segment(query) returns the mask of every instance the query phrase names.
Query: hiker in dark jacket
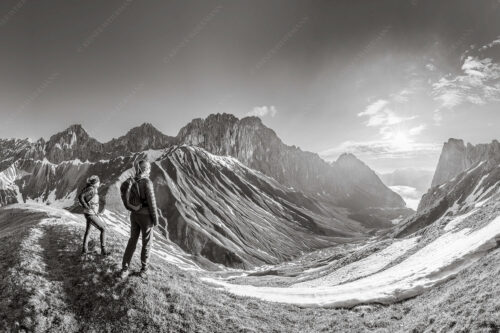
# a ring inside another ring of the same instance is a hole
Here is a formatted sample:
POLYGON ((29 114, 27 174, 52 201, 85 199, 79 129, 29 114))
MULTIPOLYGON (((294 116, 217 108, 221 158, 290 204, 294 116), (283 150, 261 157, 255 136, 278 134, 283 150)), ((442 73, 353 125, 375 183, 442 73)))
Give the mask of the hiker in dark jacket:
POLYGON ((138 211, 131 212, 131 235, 126 248, 123 259, 121 277, 124 278, 128 276, 130 263, 137 244, 140 232, 142 235, 141 263, 142 267, 139 275, 146 278, 148 271, 148 259, 153 240, 153 227, 158 225, 158 218, 157 206, 155 197, 153 184, 149 177, 151 169, 150 163, 145 160, 140 160, 135 166, 136 175, 135 178, 138 186, 131 191, 139 191, 139 193, 134 193, 142 206, 138 211))
POLYGON ((105 241, 106 243, 106 223, 98 216, 99 206, 99 202, 98 189, 100 185, 99 177, 94 175, 88 178, 86 187, 83 189, 78 198, 80 203, 83 207, 86 220, 86 230, 84 236, 82 253, 85 254, 88 252, 88 238, 91 226, 93 226, 100 231, 101 253, 103 255, 109 254, 106 250, 105 241))

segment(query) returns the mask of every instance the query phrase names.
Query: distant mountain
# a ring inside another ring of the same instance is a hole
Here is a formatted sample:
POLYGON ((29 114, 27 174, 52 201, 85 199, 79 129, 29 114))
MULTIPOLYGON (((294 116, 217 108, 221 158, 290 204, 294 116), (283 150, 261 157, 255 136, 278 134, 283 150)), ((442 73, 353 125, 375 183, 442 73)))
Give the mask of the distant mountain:
POLYGON ((479 162, 493 160, 500 152, 500 144, 497 140, 493 140, 491 144, 483 144, 473 145, 469 143, 465 145, 463 140, 455 139, 450 139, 444 145, 432 183, 432 187, 442 184, 450 180, 462 172, 468 169, 479 162))
POLYGON ((381 180, 392 190, 400 195, 406 203, 407 207, 411 208, 416 210, 423 194, 429 189, 433 175, 432 171, 422 169, 407 168, 403 169, 398 169, 390 173, 380 175, 381 180))
POLYGON ((171 145, 175 143, 175 138, 164 135, 150 124, 146 123, 138 127, 132 129, 125 135, 103 144, 90 136, 81 125, 72 125, 63 131, 51 136, 49 140, 40 139, 33 143, 27 140, 0 140, 0 166, 6 167, 7 164, 19 159, 25 159, 29 158, 37 160, 47 159, 50 163, 59 163, 76 159, 93 162, 103 159, 107 159, 128 154, 132 152, 137 152, 150 149, 160 149, 171 145))
POLYGON ((426 192, 430 188, 434 172, 429 170, 412 168, 406 168, 402 169, 397 169, 390 173, 381 174, 380 177, 384 184, 390 187, 393 186, 405 186, 414 188, 420 192, 426 192))

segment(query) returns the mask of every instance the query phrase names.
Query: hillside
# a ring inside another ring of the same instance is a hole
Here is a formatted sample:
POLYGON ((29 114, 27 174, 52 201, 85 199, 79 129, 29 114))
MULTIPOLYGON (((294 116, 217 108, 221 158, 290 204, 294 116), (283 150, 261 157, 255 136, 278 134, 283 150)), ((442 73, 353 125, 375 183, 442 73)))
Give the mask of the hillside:
MULTIPOLYGON (((103 258, 95 253, 83 258, 79 255, 84 225, 82 218, 59 209, 42 206, 23 204, 0 208, 0 276, 2 280, 1 299, 9 302, 0 302, 0 328, 4 331, 59 331, 70 332, 93 331, 128 332, 140 331, 153 332, 253 332, 385 331, 401 332, 430 330, 447 331, 462 328, 474 331, 495 332, 500 326, 499 310, 500 306, 500 282, 497 277, 500 272, 500 249, 494 248, 446 281, 424 294, 410 300, 389 305, 374 304, 354 306, 350 308, 304 308, 293 305, 263 302, 257 299, 231 295, 199 280, 204 276, 213 274, 191 265, 183 266, 171 256, 174 252, 161 241, 154 246, 162 250, 153 252, 151 275, 146 282, 134 276, 123 282, 116 277, 127 238, 120 231, 125 229, 112 218, 105 218, 112 231, 110 239, 111 256, 103 258)), ((132 269, 140 269, 136 252, 132 269)), ((91 244, 97 244, 98 234, 93 232, 91 244)))

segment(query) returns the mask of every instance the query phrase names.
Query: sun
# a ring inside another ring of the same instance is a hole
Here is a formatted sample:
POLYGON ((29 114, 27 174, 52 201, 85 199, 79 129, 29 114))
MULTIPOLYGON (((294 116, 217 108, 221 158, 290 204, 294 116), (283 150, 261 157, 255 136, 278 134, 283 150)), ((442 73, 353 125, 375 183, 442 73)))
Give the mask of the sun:
POLYGON ((403 149, 405 149, 409 147, 411 142, 408 135, 404 132, 399 130, 393 134, 392 141, 393 145, 398 148, 403 149))

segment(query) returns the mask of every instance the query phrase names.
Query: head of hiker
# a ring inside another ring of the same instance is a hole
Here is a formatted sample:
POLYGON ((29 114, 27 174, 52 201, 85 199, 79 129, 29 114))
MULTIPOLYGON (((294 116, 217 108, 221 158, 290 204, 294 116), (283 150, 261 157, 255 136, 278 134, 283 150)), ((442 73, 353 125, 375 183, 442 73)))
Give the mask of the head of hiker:
POLYGON ((90 176, 87 180, 87 184, 88 186, 99 187, 100 185, 100 180, 98 176, 96 175, 92 175, 94 176, 90 176))
POLYGON ((139 160, 135 165, 136 176, 141 177, 145 176, 145 177, 149 176, 151 170, 151 166, 149 162, 146 160, 139 160))

